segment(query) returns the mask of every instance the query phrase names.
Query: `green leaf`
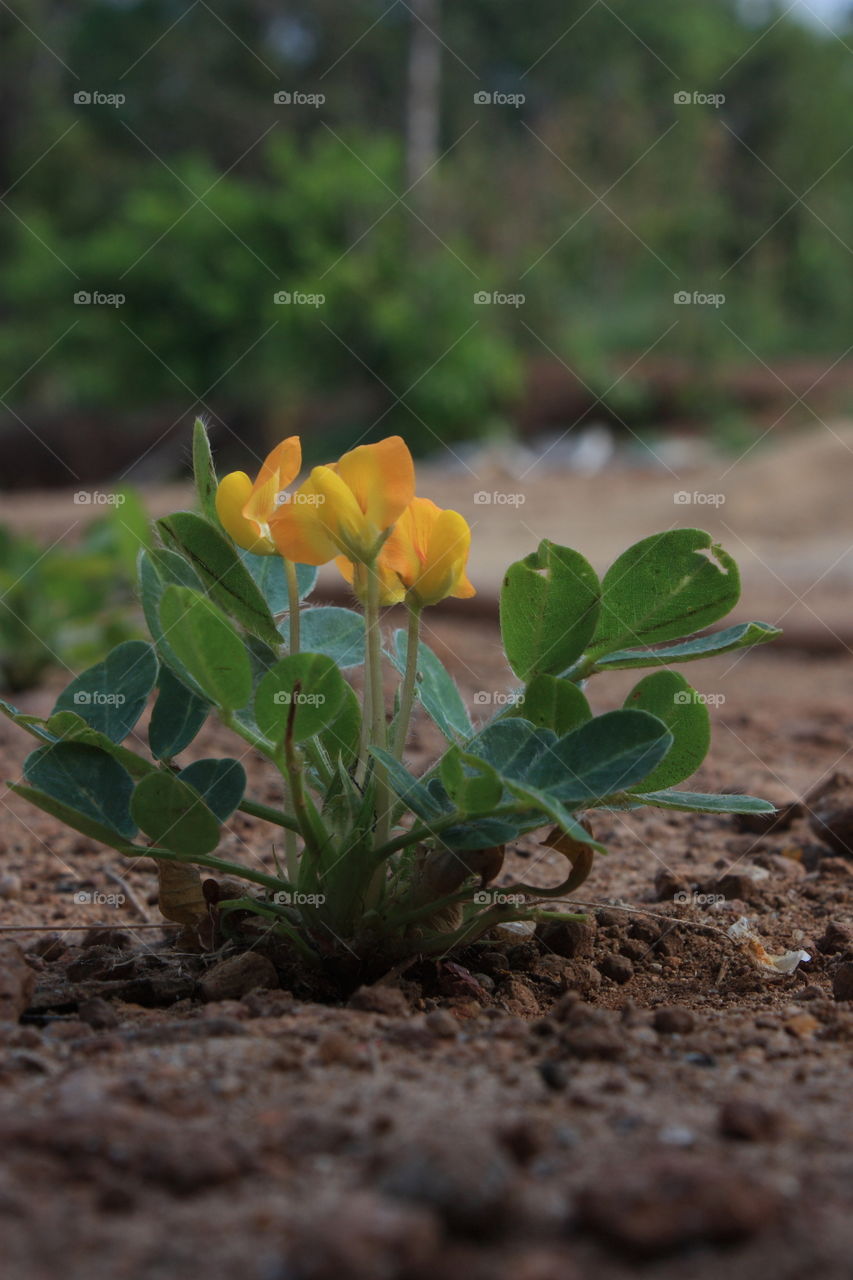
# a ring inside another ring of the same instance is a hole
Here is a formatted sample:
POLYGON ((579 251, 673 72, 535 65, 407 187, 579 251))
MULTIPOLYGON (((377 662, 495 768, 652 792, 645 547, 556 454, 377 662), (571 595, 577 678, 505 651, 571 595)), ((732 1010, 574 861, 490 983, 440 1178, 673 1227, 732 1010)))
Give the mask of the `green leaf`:
POLYGON ((193 468, 195 484, 201 510, 210 520, 218 521, 215 500, 218 483, 205 423, 201 418, 197 418, 194 425, 193 438, 193 468))
POLYGON ((54 707, 54 711, 72 710, 94 728, 116 742, 123 741, 139 719, 157 679, 158 664, 154 648, 145 642, 128 641, 114 648, 103 661, 89 668, 74 679, 61 694, 54 707))
POLYGON ((130 845, 128 840, 119 832, 97 821, 73 807, 64 803, 42 790, 18 783, 8 783, 10 789, 15 793, 72 829, 96 841, 123 853, 136 852, 141 856, 145 854, 145 848, 130 845))
POLYGON ((560 740, 539 758, 521 781, 550 793, 566 805, 587 805, 611 794, 625 790, 651 773, 673 745, 673 737, 661 720, 644 711, 618 710, 598 716, 560 740))
POLYGON ((249 631, 271 645, 280 645, 280 638, 269 605, 229 539, 203 517, 191 512, 179 512, 158 521, 157 525, 167 545, 177 550, 184 556, 201 579, 211 598, 236 619, 249 631))
MULTIPOLYGON (((279 555, 261 556, 245 550, 239 550, 240 558, 250 573, 266 601, 272 614, 279 615, 289 611, 289 597, 283 560, 279 555)), ((319 571, 315 566, 296 565, 297 580, 300 600, 307 596, 315 586, 319 571)))
POLYGON ((486 762, 453 746, 441 760, 440 769, 441 780, 450 799, 459 810, 476 814, 485 813, 499 805, 503 792, 503 784, 496 770, 486 762))
POLYGON ((248 702, 252 694, 252 673, 249 658, 241 638, 212 602, 189 588, 169 585, 163 594, 160 609, 160 620, 169 643, 180 661, 211 701, 227 710, 237 710, 248 702))
POLYGON ((594 570, 580 553, 544 539, 536 551, 510 566, 504 579, 500 601, 501 630, 508 661, 515 675, 526 680, 538 673, 558 674, 570 667, 581 654, 594 633, 599 612, 600 586, 594 570))
MULTIPOLYGON (((168 566, 164 565, 163 558, 167 556, 187 569, 187 575, 195 579, 194 588, 201 592, 201 584, 183 560, 172 552, 161 552, 155 556, 154 552, 141 552, 138 562, 139 590, 145 620, 162 663, 167 665, 187 687, 198 695, 202 691, 177 656, 165 635, 161 624, 159 610, 165 588, 175 579, 171 574, 167 577, 168 566)), ((189 586, 193 583, 179 583, 189 586)))
POLYGON ((325 724, 318 734, 318 739, 333 762, 340 760, 345 768, 349 768, 354 762, 358 754, 359 747, 362 715, 359 699, 349 684, 344 683, 344 696, 340 707, 331 723, 325 724))
POLYGON ((371 746, 370 753, 385 766, 388 782, 391 788, 410 810, 427 823, 434 821, 446 815, 448 811, 433 795, 427 787, 410 773, 392 754, 380 748, 371 746))
POLYGON ((776 807, 768 801, 753 796, 737 794, 708 794, 671 790, 662 790, 656 792, 637 794, 633 797, 639 804, 655 806, 668 809, 714 813, 776 813, 776 807))
POLYGON ((260 729, 271 742, 283 742, 291 709, 295 705, 293 728, 295 742, 300 742, 315 735, 334 719, 345 698, 345 683, 335 663, 325 655, 306 652, 287 656, 275 664, 260 681, 255 698, 255 716, 260 729))
POLYGON ((194 693, 166 666, 161 669, 158 681, 159 693, 149 721, 148 738, 152 754, 158 759, 169 760, 184 750, 199 732, 210 710, 210 704, 194 693))
MULTIPOLYGON (((424 709, 448 741, 454 742, 459 738, 468 738, 473 732, 471 721, 457 686, 438 658, 424 643, 420 642, 418 652, 418 665, 415 692, 424 709)), ((392 663, 401 675, 405 673, 408 648, 408 637, 406 629, 399 629, 394 636, 395 650, 388 655, 392 663)))
POLYGON ((572 681, 541 673, 533 677, 526 687, 521 699, 510 715, 520 715, 538 727, 544 727, 554 730, 558 736, 563 736, 592 718, 592 712, 585 696, 579 687, 572 681))
POLYGON ((750 622, 733 626, 720 631, 686 640, 671 646, 647 650, 626 649, 610 653, 598 660, 597 665, 604 669, 625 669, 690 662, 771 641, 782 634, 782 630, 768 623, 760 622, 750 622))
POLYGON ((78 743, 60 743, 35 750, 24 763, 24 774, 27 781, 56 800, 99 824, 103 828, 131 840, 136 833, 136 825, 131 815, 130 802, 134 784, 130 774, 108 753, 94 746, 78 743))
POLYGON ((691 776, 699 767, 707 754, 711 737, 710 719, 707 707, 699 698, 698 694, 680 674, 670 671, 658 671, 647 676, 638 683, 626 698, 624 706, 649 712, 664 723, 673 735, 674 744, 660 765, 642 781, 644 791, 669 788, 691 776))
POLYGON ((131 800, 131 811, 137 824, 154 843, 179 854, 199 856, 212 852, 219 842, 219 822, 194 788, 171 772, 158 771, 141 780, 137 785, 131 800))
POLYGON ((466 744, 467 751, 473 756, 484 761, 505 779, 525 780, 537 761, 552 752, 558 740, 555 734, 548 729, 537 729, 529 721, 519 718, 508 718, 492 722, 486 726, 466 744))
POLYGON ((706 532, 693 529, 678 529, 651 536, 633 545, 614 562, 603 579, 601 612, 590 650, 597 657, 627 645, 648 645, 691 635, 716 621, 730 611, 740 596, 740 581, 736 563, 706 532))
POLYGON ((330 606, 311 608, 303 611, 301 615, 301 646, 303 650, 324 654, 332 659, 339 667, 344 669, 362 665, 365 657, 365 625, 363 616, 351 609, 330 606))
POLYGON ((0 713, 26 732, 41 741, 50 742, 55 740, 55 736, 45 729, 44 722, 41 718, 26 714, 4 699, 0 698, 0 713))
POLYGON ((508 782, 508 788, 515 797, 531 807, 539 810, 565 833, 581 843, 589 845, 602 853, 607 853, 606 847, 594 839, 575 816, 571 813, 551 794, 518 782, 508 782))
POLYGON ((196 790, 219 821, 224 823, 239 805, 245 792, 246 782, 246 773, 240 762, 232 758, 207 758, 194 762, 180 771, 177 776, 196 790))
POLYGON ((68 711, 55 712, 44 724, 53 741, 77 742, 96 747, 110 755, 135 779, 155 770, 156 766, 131 750, 115 742, 102 733, 92 728, 76 713, 68 711))

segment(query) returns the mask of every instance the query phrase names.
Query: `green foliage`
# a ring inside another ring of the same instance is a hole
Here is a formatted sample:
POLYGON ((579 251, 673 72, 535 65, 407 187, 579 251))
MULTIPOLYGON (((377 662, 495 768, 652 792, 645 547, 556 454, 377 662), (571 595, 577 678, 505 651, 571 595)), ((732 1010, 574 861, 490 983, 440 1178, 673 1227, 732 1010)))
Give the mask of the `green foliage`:
POLYGON ((133 613, 135 563, 139 551, 149 539, 147 520, 137 495, 122 489, 105 515, 89 524, 77 542, 60 539, 47 547, 0 525, 0 687, 17 693, 37 683, 46 669, 58 664, 70 669, 91 662, 136 632, 133 613))
MULTIPOLYGON (((303 631, 318 648, 287 653, 277 630, 275 646, 258 637, 259 621, 281 613, 281 581, 268 570, 252 572, 210 521, 185 514, 157 522, 168 548, 155 546, 139 557, 142 602, 154 643, 125 642, 73 681, 45 721, 0 702, 0 710, 37 740, 16 792, 87 836, 133 857, 144 855, 243 877, 252 888, 238 903, 316 964, 336 949, 378 966, 472 941, 502 921, 543 919, 543 900, 563 900, 583 881, 602 845, 589 825, 590 813, 649 805, 711 813, 772 813, 772 805, 753 797, 694 793, 676 789, 702 764, 710 739, 706 700, 661 660, 691 659, 769 639, 773 629, 756 623, 699 639, 694 631, 721 617, 738 596, 737 567, 703 532, 682 529, 644 540, 620 556, 601 582, 580 554, 548 542, 509 568, 501 606, 505 643, 523 687, 486 723, 474 729, 453 679, 418 636, 419 611, 412 612, 409 633, 397 632, 389 661, 404 677, 389 744, 383 712, 365 715, 341 669, 364 661, 369 673, 382 663, 377 615, 317 607, 302 609, 303 631), (280 807, 253 800, 238 755, 180 761, 209 713, 265 759, 280 785, 280 807), (491 890, 508 841, 545 828, 545 842, 566 858, 566 879, 549 890, 521 883, 491 890), (223 826, 238 809, 284 833, 284 867, 272 874, 218 857, 223 826), (419 777, 404 762, 408 716, 414 693, 449 743, 438 762, 419 777), (619 708, 594 715, 581 686, 613 665, 652 667, 619 708), (148 754, 136 746, 143 711, 157 690, 148 728, 148 754), (625 653, 627 639, 644 647, 625 653)), ((210 496, 210 455, 196 437, 199 500, 210 496)), ((287 608, 299 607, 297 586, 287 608)))

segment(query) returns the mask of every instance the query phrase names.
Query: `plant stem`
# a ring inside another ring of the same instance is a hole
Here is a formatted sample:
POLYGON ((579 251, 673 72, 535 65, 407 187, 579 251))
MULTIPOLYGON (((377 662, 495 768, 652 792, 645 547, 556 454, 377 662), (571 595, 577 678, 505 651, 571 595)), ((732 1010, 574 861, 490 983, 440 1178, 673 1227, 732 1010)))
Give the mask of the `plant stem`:
POLYGON ((300 829, 295 819, 269 806, 244 798, 238 807, 240 811, 280 827, 290 832, 298 833, 300 829))
MULTIPOLYGON (((289 617, 289 651, 291 655, 298 654, 300 646, 300 620, 298 583, 295 564, 286 557, 283 561, 288 591, 289 617)), ((296 884, 298 880, 299 862, 295 834, 288 830, 284 839, 285 862, 289 876, 296 884)), ((292 800, 288 782, 285 777, 283 799, 285 806, 292 800)))
POLYGON ((405 747, 413 704, 416 681, 420 638, 421 607, 416 605, 408 605, 407 655, 406 668, 401 690, 400 705, 397 721, 393 749, 394 758, 401 761, 405 747))
MULTIPOLYGON (((375 565, 367 565, 366 643, 370 685, 371 717, 371 744, 384 750, 387 745, 387 731, 383 693, 381 655, 381 635, 379 623, 380 605, 380 577, 375 565)), ((379 846, 387 842, 390 824, 390 798, 385 767, 378 761, 374 762, 376 782, 376 839, 379 846)))
POLYGON ((277 891, 292 891, 293 887, 289 882, 278 877, 252 870, 241 865, 220 859, 212 855, 200 855, 184 856, 165 849, 154 846, 146 848, 134 845, 130 845, 120 851, 126 856, 136 858, 143 856, 148 856, 161 861, 167 861, 180 864, 201 866, 243 879, 277 891))

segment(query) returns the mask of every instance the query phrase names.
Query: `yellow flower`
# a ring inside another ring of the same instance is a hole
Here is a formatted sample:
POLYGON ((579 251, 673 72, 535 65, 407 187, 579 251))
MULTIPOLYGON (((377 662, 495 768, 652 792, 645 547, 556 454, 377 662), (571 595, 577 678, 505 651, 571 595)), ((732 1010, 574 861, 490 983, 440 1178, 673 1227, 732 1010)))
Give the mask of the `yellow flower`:
POLYGON ((471 530, 464 518, 455 511, 441 509, 429 499, 415 498, 400 518, 382 551, 380 562, 396 574, 406 590, 406 600, 418 607, 434 604, 447 597, 470 598, 476 591, 465 574, 471 539, 471 530))
POLYGON ((405 597, 406 589, 396 572, 387 564, 383 549, 374 566, 370 568, 364 564, 355 563, 343 556, 335 558, 335 564, 344 578, 353 588, 354 593, 363 605, 367 603, 368 581, 368 573, 378 573, 380 581, 379 594, 379 603, 382 608, 400 603, 405 597))
POLYGON ((358 564, 367 564, 375 559, 383 535, 397 520, 411 501, 414 493, 414 466, 408 449, 401 437, 391 437, 375 444, 360 446, 342 456, 336 464, 315 467, 309 477, 287 502, 277 508, 269 523, 271 535, 281 555, 298 563, 321 565, 341 555, 358 564))
POLYGON ((281 502, 281 494, 295 479, 301 467, 301 447, 299 437, 294 436, 286 439, 271 451, 263 463, 254 484, 246 473, 240 471, 227 474, 218 485, 215 502, 218 516, 225 530, 239 546, 256 554, 269 555, 278 553, 270 533, 271 521, 281 502))

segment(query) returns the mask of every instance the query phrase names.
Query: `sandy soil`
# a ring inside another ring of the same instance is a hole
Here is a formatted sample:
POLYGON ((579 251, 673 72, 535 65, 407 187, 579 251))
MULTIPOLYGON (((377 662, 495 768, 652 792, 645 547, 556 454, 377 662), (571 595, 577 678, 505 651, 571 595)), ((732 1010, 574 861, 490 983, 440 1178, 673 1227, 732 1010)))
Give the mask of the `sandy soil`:
MULTIPOLYGON (((596 831, 611 847, 583 888, 588 920, 534 941, 504 935, 459 956, 419 965, 344 1002, 318 1004, 299 980, 257 957, 216 969, 224 957, 176 952, 173 932, 129 927, 156 918, 153 874, 77 837, 6 794, 0 925, 50 926, 50 933, 0 933, 0 1004, 17 981, 23 1016, 0 1029, 0 1228, 6 1280, 184 1280, 350 1280, 566 1280, 653 1275, 667 1280, 848 1278, 853 1240, 851 1117, 853 1002, 836 998, 853 954, 853 864, 818 841, 806 810, 770 834, 744 831, 733 819, 651 812, 598 818, 596 831), (738 916, 747 916, 772 953, 802 947, 814 958, 787 977, 768 977, 724 933, 738 916), (75 904, 75 893, 124 893, 118 874, 129 889, 123 906, 75 904)), ((762 650, 691 668, 701 690, 716 694, 714 745, 697 783, 709 789, 751 790, 786 803, 849 767, 853 728, 853 662, 847 653, 822 658, 762 650)), ((495 630, 487 624, 438 618, 432 639, 468 697, 509 687, 495 630)), ((230 823, 224 854, 273 866, 268 831, 246 817, 230 823)), ((505 871, 548 880, 556 871, 531 843, 519 845, 505 871)), ((17 778, 26 742, 16 729, 1 728, 3 776, 17 778)), ((632 680, 625 672, 592 689, 599 707, 619 704, 632 680)), ((271 783, 262 761, 249 759, 251 789, 262 799, 271 783)), ((438 743, 421 722, 412 761, 429 759, 438 743)), ((228 748, 225 738, 207 729, 189 756, 228 748)), ((48 689, 29 695, 28 709, 43 712, 54 694, 48 689)))

